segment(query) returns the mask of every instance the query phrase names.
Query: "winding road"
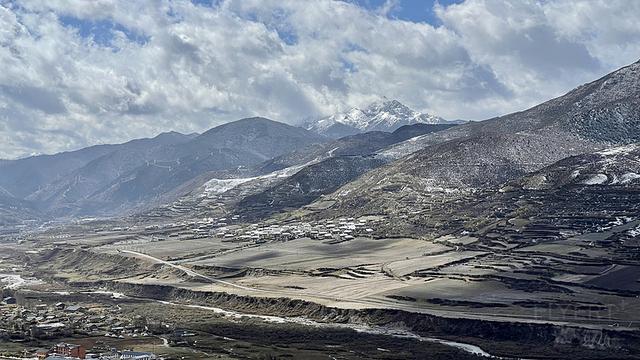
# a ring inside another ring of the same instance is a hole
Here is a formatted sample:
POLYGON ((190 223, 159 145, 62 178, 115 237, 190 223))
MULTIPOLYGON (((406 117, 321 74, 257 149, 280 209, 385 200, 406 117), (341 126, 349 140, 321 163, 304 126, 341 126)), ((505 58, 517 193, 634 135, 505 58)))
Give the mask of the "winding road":
POLYGON ((201 274, 181 265, 179 265, 142 253, 130 250, 118 250, 118 252, 123 253, 127 253, 132 255, 150 260, 154 262, 163 264, 182 271, 188 275, 194 277, 203 279, 209 281, 213 283, 217 283, 236 288, 251 291, 256 291, 260 292, 265 291, 260 289, 252 288, 240 285, 230 282, 214 278, 201 274))

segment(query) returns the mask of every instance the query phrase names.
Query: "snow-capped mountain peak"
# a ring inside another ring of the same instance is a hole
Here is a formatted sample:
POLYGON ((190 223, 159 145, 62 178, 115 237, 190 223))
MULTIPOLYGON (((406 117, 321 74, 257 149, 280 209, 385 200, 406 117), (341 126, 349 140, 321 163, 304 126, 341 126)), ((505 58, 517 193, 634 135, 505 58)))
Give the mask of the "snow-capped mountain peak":
POLYGON ((355 107, 345 111, 308 123, 306 128, 322 134, 334 137, 338 137, 368 131, 393 131, 402 126, 420 123, 432 124, 447 123, 447 121, 437 116, 428 114, 424 114, 413 110, 396 100, 390 100, 385 99, 373 103, 364 108, 355 107))

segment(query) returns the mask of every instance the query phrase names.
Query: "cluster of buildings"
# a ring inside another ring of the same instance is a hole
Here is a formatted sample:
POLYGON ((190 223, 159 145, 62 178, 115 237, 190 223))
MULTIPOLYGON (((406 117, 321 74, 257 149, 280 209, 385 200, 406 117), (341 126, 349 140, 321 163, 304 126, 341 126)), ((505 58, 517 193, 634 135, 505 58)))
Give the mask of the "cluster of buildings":
POLYGON ((120 351, 103 346, 98 345, 89 352, 83 345, 64 343, 58 343, 50 349, 41 349, 36 351, 35 356, 38 360, 82 360, 86 359, 103 360, 155 360, 159 358, 154 353, 133 351, 128 350, 120 351))
POLYGON ((304 222, 280 225, 276 224, 265 226, 253 224, 245 228, 239 229, 232 232, 227 232, 223 229, 216 233, 216 237, 221 237, 227 239, 227 241, 238 241, 242 242, 249 241, 256 243, 271 241, 286 241, 305 237, 320 240, 325 240, 333 242, 340 242, 352 240, 358 236, 371 236, 374 231, 374 226, 377 221, 365 218, 356 219, 352 218, 341 218, 334 220, 324 220, 313 224, 304 222))
POLYGON ((268 224, 261 223, 253 224, 243 223, 242 217, 237 214, 230 214, 220 217, 214 217, 210 216, 179 221, 141 225, 119 226, 115 227, 107 225, 93 229, 96 233, 127 232, 133 234, 144 234, 143 238, 133 236, 113 245, 135 245, 139 242, 153 242, 171 239, 183 240, 216 238, 226 242, 252 243, 257 244, 275 241, 286 241, 301 238, 308 238, 337 243, 351 240, 359 236, 373 236, 382 221, 387 220, 384 216, 366 216, 358 218, 348 217, 321 220, 316 222, 299 222, 268 224))
MULTIPOLYGON (((145 234, 151 236, 152 241, 161 241, 167 238, 194 239, 214 237, 226 242, 243 242, 262 243, 270 241, 286 241, 306 237, 313 239, 324 240, 336 242, 349 241, 358 236, 372 236, 376 226, 382 219, 373 217, 351 218, 342 218, 311 223, 307 222, 295 222, 287 224, 275 224, 269 225, 261 224, 239 225, 240 215, 233 215, 228 217, 216 218, 211 217, 177 223, 162 224, 146 226, 144 230, 145 234)), ((108 231, 122 230, 120 228, 115 228, 108 231)), ((130 230, 143 230, 130 228, 130 230)))
MULTIPOLYGON (((0 307, 0 343, 6 341, 23 342, 29 340, 38 340, 43 341, 60 338, 66 338, 76 336, 101 336, 119 338, 139 337, 150 336, 143 322, 131 321, 118 315, 112 307, 103 307, 88 309, 75 305, 67 305, 63 303, 59 303, 52 305, 37 305, 29 308, 17 305, 13 301, 10 305, 5 303, 0 307)), ((87 350, 83 345, 63 343, 59 343, 50 348, 37 350, 33 356, 39 360, 71 360, 86 359, 109 360, 154 360, 159 358, 151 352, 121 351, 105 346, 100 346, 87 350)))
POLYGON ((61 302, 54 305, 41 304, 28 307, 16 305, 6 305, 0 306, 0 340, 41 339, 53 339, 78 334, 92 336, 102 336, 118 338, 139 337, 150 336, 145 325, 122 316, 113 307, 99 306, 87 308, 76 305, 68 305, 61 302))
POLYGON ((306 237, 314 239, 335 241, 339 242, 351 240, 358 236, 371 236, 374 232, 374 225, 382 219, 368 218, 364 217, 359 219, 349 218, 341 218, 334 220, 324 220, 316 223, 298 222, 287 224, 277 224, 267 225, 261 224, 239 225, 240 215, 233 215, 227 218, 206 218, 194 221, 163 225, 155 225, 144 229, 149 232, 161 230, 169 233, 168 238, 179 237, 191 239, 216 237, 228 242, 246 242, 261 243, 269 241, 286 241, 306 237))
POLYGON ((237 227, 231 225, 240 219, 239 215, 233 215, 229 217, 213 218, 209 217, 196 220, 176 222, 177 223, 164 223, 144 226, 116 227, 107 227, 95 228, 94 232, 98 233, 107 232, 139 232, 144 231, 145 234, 154 236, 155 234, 159 238, 172 237, 182 237, 191 239, 196 238, 212 237, 218 230, 237 227))

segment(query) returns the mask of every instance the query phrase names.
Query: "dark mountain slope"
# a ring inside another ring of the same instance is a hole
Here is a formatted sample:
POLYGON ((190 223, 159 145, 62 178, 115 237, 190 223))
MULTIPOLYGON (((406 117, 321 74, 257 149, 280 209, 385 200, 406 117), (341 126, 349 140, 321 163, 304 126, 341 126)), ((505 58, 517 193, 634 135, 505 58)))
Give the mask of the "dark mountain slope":
POLYGON ((379 150, 417 136, 438 132, 456 126, 452 124, 423 124, 408 125, 403 126, 392 132, 372 131, 354 135, 346 136, 330 142, 319 144, 286 154, 275 158, 262 164, 258 172, 260 174, 264 174, 293 166, 321 160, 333 156, 343 156, 366 155, 373 154, 379 150))
POLYGON ((99 145, 75 151, 59 153, 54 155, 45 155, 35 156, 17 160, 3 161, 0 165, 0 185, 13 195, 19 198, 23 198, 33 193, 46 184, 56 180, 62 178, 77 169, 85 165, 89 162, 114 150, 114 145, 99 145))
POLYGON ((74 203, 85 199, 99 189, 107 185, 120 176, 131 171, 141 165, 154 160, 153 156, 155 152, 162 147, 184 143, 192 139, 195 135, 185 135, 174 132, 161 134, 154 138, 135 140, 126 144, 105 155, 91 161, 85 165, 60 179, 46 185, 27 198, 30 200, 40 203, 43 208, 73 206, 74 203))
POLYGON ((355 155, 357 156, 341 156, 331 157, 320 162, 304 167, 300 171, 260 193, 246 197, 235 206, 235 213, 243 214, 245 218, 254 219, 261 218, 278 212, 295 209, 308 204, 321 196, 332 192, 341 186, 355 179, 363 174, 384 164, 385 162, 372 156, 355 155))
POLYGON ((208 131, 188 142, 179 145, 162 147, 151 155, 154 161, 148 161, 114 180, 89 196, 83 206, 90 212, 107 212, 120 211, 141 205, 150 206, 164 194, 169 193, 177 187, 205 173, 248 167, 255 165, 277 156, 317 143, 325 142, 326 138, 306 130, 263 118, 248 118, 219 126, 208 131))
POLYGON ((46 189, 50 184, 63 183, 76 171, 93 161, 114 152, 129 152, 148 147, 172 144, 188 140, 191 136, 172 132, 158 135, 154 138, 133 140, 122 144, 93 146, 75 151, 61 153, 53 155, 44 155, 0 163, 0 186, 17 198, 26 198, 32 196, 36 199, 40 200, 40 195, 35 195, 36 192, 49 193, 46 189))
POLYGON ((252 156, 251 163, 257 163, 314 143, 320 143, 328 140, 324 137, 313 133, 307 130, 264 118, 254 117, 231 122, 211 129, 197 137, 184 146, 164 149, 169 153, 174 152, 171 158, 199 158, 208 156, 213 149, 241 149, 252 156))
MULTIPOLYGON (((356 178, 364 173, 385 163, 384 159, 374 158, 376 151, 393 144, 421 134, 447 129, 455 125, 445 124, 417 124, 402 127, 392 133, 374 131, 346 137, 326 143, 316 144, 278 157, 258 165, 252 169, 242 169, 234 171, 218 171, 199 177, 197 182, 192 182, 181 188, 179 193, 183 194, 178 201, 180 209, 185 209, 185 204, 196 213, 205 213, 224 204, 225 211, 241 212, 248 217, 258 217, 307 204, 320 196, 331 192, 338 187, 356 178)), ((183 215, 183 210, 177 211, 174 202, 153 212, 168 216, 183 215)))

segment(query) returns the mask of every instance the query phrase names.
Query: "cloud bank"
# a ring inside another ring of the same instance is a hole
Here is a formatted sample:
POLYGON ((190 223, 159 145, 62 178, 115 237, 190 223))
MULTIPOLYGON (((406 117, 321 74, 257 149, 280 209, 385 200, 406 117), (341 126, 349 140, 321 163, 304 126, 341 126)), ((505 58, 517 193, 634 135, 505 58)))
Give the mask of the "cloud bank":
POLYGON ((483 119, 529 107, 640 58, 640 2, 601 0, 516 1, 502 0, 469 0, 454 5, 432 5, 438 24, 397 19, 389 15, 391 6, 402 6, 402 1, 391 1, 379 8, 364 8, 351 1, 327 0, 229 0, 192 2, 185 0, 0 0, 0 158, 16 158, 31 154, 64 151, 98 143, 119 142, 172 130, 184 132, 201 131, 231 120, 258 115, 293 124, 305 119, 368 103, 383 96, 398 99, 416 109, 451 119, 483 119))

